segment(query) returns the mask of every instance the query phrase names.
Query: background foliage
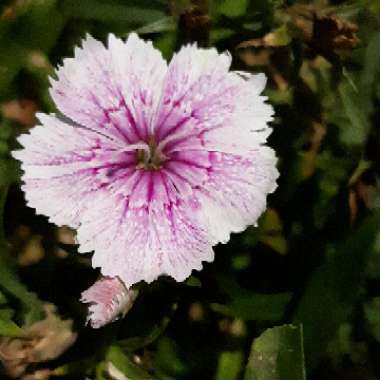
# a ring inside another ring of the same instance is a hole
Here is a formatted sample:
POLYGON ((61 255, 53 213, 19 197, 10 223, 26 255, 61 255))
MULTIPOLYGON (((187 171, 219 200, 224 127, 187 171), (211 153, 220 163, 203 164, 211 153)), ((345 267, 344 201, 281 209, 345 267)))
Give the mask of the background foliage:
POLYGON ((3 363, 0 376, 31 380, 55 378, 68 379, 92 379, 175 380, 198 379, 233 380, 380 379, 380 329, 380 108, 380 0, 322 0, 308 1, 286 0, 80 0, 1 0, 0 10, 0 229, 0 359, 3 363), (65 56, 71 56, 74 48, 87 32, 104 41, 109 32, 125 37, 132 29, 152 40, 168 59, 183 43, 192 41, 232 52, 234 69, 266 73, 269 78, 267 94, 277 110, 270 143, 278 152, 280 176, 278 191, 269 197, 269 207, 256 227, 234 236, 228 244, 216 246, 216 260, 182 284, 163 278, 148 286, 144 284, 137 302, 126 318, 99 330, 85 327, 86 308, 78 301, 81 292, 93 283, 98 274, 89 266, 90 257, 77 255, 72 231, 54 226, 26 206, 20 187, 18 164, 11 159, 9 152, 17 147, 15 137, 35 125, 35 111, 54 112, 48 92, 48 77, 65 56))

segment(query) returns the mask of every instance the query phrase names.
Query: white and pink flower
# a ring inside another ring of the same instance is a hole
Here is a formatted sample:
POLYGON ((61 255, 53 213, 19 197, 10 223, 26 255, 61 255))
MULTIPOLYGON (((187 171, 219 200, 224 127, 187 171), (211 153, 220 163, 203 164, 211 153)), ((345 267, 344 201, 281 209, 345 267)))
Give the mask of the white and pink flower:
POLYGON ((271 131, 268 126, 274 111, 261 94, 266 84, 266 76, 230 71, 231 57, 227 53, 220 54, 214 49, 202 49, 193 44, 183 47, 168 64, 151 44, 132 33, 125 42, 110 34, 107 46, 89 36, 83 42, 83 47, 75 49, 75 57, 66 59, 57 71, 57 79, 52 81, 51 95, 61 114, 39 114, 40 125, 18 139, 23 149, 12 153, 22 162, 24 190, 29 205, 58 225, 66 225, 76 229, 80 252, 93 251, 92 267, 99 267, 103 276, 120 278, 127 288, 142 280, 150 282, 165 273, 180 282, 187 278, 193 269, 201 270, 203 261, 212 261, 214 257, 213 246, 228 241, 231 232, 238 232, 255 223, 266 207, 266 195, 275 190, 277 175, 275 151, 264 145, 271 131))

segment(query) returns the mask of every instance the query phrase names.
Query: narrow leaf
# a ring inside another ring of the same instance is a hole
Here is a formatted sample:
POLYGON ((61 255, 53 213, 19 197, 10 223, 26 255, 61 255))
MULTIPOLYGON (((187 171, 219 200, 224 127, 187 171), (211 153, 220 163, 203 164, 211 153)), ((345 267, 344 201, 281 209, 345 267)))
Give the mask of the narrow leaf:
POLYGON ((113 345, 115 346, 111 346, 107 354, 106 360, 112 364, 116 370, 120 371, 122 374, 126 375, 126 378, 137 380, 153 380, 155 379, 151 376, 141 368, 134 363, 132 361, 124 352, 119 346, 113 345))
POLYGON ((141 27, 135 30, 136 33, 141 34, 158 33, 170 31, 175 31, 176 29, 176 21, 173 16, 168 16, 141 27))

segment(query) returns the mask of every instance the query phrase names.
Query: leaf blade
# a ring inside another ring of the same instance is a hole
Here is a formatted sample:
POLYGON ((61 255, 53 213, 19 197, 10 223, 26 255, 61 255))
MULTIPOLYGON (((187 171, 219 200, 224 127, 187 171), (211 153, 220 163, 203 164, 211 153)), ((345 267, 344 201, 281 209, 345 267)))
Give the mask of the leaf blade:
POLYGON ((245 373, 244 380, 305 380, 306 378, 304 363, 303 341, 302 330, 302 326, 285 325, 266 330, 259 338, 253 341, 250 355, 245 373))

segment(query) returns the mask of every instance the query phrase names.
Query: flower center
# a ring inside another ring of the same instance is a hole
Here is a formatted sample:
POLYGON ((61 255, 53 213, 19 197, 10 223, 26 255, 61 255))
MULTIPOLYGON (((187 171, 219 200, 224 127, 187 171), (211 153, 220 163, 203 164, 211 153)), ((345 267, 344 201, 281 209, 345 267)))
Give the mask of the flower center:
POLYGON ((147 146, 148 144, 148 149, 136 149, 137 167, 146 170, 157 170, 161 168, 163 163, 166 159, 166 156, 162 153, 161 149, 159 149, 154 137, 151 136, 148 141, 147 146))

